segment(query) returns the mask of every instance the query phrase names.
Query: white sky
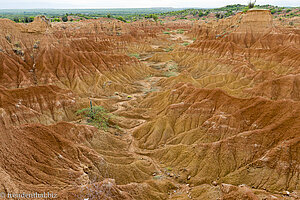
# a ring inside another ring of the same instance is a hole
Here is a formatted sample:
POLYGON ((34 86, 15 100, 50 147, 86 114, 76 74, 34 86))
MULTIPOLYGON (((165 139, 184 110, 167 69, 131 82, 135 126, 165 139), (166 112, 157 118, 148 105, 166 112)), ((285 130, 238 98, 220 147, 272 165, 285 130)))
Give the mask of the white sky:
MULTIPOLYGON (((175 7, 179 8, 188 7, 213 8, 220 7, 231 4, 247 4, 249 0, 0 0, 0 9, 17 9, 40 8, 134 8, 157 7, 175 7)), ((257 4, 268 4, 280 6, 300 6, 300 0, 257 0, 257 4)))

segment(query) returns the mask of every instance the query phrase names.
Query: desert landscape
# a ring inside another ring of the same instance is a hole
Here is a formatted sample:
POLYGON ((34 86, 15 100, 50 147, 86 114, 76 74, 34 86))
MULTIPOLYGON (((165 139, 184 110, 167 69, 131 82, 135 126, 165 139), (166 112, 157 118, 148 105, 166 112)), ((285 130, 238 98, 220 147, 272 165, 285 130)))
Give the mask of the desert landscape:
POLYGON ((52 22, 44 16, 36 16, 32 23, 17 23, 9 19, 0 19, 0 194, 49 192, 58 194, 56 199, 117 199, 158 200, 167 199, 186 200, 190 199, 239 200, 295 200, 300 198, 300 17, 284 18, 274 17, 269 9, 254 9, 219 19, 212 16, 204 20, 174 19, 174 16, 158 17, 159 21, 155 17, 137 20, 127 23, 118 19, 105 17, 67 22, 52 22))

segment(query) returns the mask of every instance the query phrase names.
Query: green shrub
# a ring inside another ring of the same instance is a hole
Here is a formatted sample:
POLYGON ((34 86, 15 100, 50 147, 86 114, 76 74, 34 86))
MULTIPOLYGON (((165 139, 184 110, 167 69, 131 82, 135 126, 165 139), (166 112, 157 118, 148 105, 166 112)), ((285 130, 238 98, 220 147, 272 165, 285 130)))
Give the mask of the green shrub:
POLYGON ((155 14, 150 14, 145 16, 146 19, 151 18, 156 21, 158 20, 158 16, 155 14))
POLYGON ((178 66, 174 65, 170 66, 168 66, 168 70, 170 71, 173 70, 177 71, 178 70, 178 66))
POLYGON ((77 111, 75 114, 87 119, 88 124, 96 127, 100 129, 107 130, 109 123, 108 125, 108 120, 113 116, 107 112, 102 106, 94 106, 91 108, 85 108, 77 111))
POLYGON ((141 56, 137 53, 133 53, 128 55, 131 57, 136 57, 138 60, 140 57, 141 56))
POLYGON ((153 179, 158 180, 163 178, 162 175, 157 175, 153 177, 153 179))
POLYGON ((179 34, 183 34, 185 32, 181 29, 178 29, 177 32, 179 34))
POLYGON ((69 21, 68 20, 68 19, 67 15, 66 15, 62 17, 62 21, 65 22, 69 21))
POLYGON ((248 3, 248 7, 249 9, 254 8, 256 1, 256 0, 253 2, 250 0, 248 3))
POLYGON ((168 72, 164 72, 164 76, 169 77, 175 76, 179 75, 175 72, 171 71, 166 71, 168 72))
POLYGON ((170 32, 164 31, 166 32, 162 32, 165 34, 170 34, 170 32))
POLYGON ((171 46, 166 49, 164 50, 167 52, 173 51, 174 50, 172 46, 171 46))
POLYGON ((11 43, 11 36, 10 35, 6 35, 5 37, 8 42, 11 43))
POLYGON ((200 10, 198 16, 200 17, 204 16, 204 13, 201 11, 200 10))
POLYGON ((173 170, 172 167, 166 167, 165 170, 168 171, 172 171, 173 170))
POLYGON ((125 22, 127 21, 121 16, 120 16, 115 19, 125 22))
POLYGON ((52 22, 58 22, 62 21, 58 18, 54 18, 53 20, 52 18, 52 22))
POLYGON ((274 10, 273 8, 271 11, 271 14, 275 14, 276 12, 275 8, 274 10))
POLYGON ((187 42, 185 42, 181 45, 186 46, 190 44, 187 42))

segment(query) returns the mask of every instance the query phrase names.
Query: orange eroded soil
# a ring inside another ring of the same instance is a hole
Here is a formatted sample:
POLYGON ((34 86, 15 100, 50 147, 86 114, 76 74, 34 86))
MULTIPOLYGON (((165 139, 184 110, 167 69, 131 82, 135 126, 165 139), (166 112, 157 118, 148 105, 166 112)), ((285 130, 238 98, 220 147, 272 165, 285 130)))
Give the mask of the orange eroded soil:
POLYGON ((265 10, 252 10, 222 20, 205 23, 201 21, 193 22, 188 20, 168 21, 163 25, 149 20, 127 23, 105 18, 68 23, 51 23, 39 16, 31 24, 18 24, 6 19, 0 19, 0 192, 9 193, 49 192, 58 193, 59 199, 217 199, 271 199, 299 199, 300 145, 300 109, 299 98, 300 30, 297 26, 290 27, 284 26, 271 16, 270 12, 265 10), (103 106, 112 116, 107 130, 98 129, 88 124, 87 120, 76 115, 77 110, 89 107, 90 99, 94 105, 103 106))

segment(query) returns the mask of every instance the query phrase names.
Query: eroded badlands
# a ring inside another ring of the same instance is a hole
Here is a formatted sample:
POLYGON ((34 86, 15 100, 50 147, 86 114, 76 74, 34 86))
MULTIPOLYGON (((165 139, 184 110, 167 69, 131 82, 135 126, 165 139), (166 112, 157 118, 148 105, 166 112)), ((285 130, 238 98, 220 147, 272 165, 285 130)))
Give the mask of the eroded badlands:
POLYGON ((0 192, 9 193, 52 192, 58 194, 59 199, 198 199, 273 199, 300 199, 300 146, 300 28, 285 26, 274 19, 268 10, 251 10, 226 19, 205 23, 186 20, 168 21, 163 25, 150 21, 139 21, 128 24, 112 19, 101 19, 67 23, 51 23, 39 16, 31 24, 17 24, 5 18, 0 21, 0 192), (94 105, 103 106, 112 116, 107 130, 97 129, 76 115, 76 111, 90 106, 90 100, 94 105), (168 29, 171 34, 164 34, 168 29))

